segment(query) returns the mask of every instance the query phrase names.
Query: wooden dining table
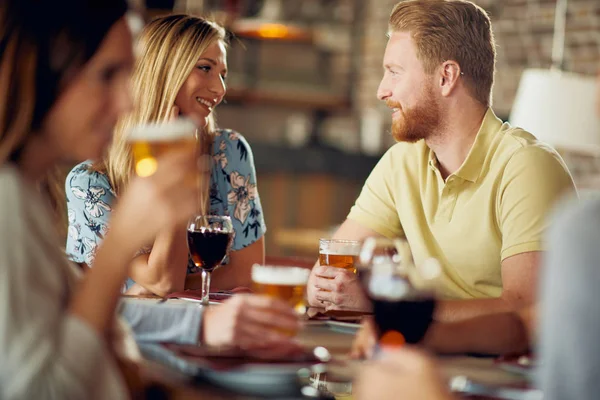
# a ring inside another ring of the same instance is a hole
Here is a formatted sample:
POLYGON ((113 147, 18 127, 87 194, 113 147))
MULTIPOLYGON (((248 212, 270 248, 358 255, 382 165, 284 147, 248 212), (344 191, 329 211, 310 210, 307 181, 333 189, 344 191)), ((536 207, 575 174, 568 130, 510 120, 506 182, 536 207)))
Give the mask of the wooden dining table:
MULTIPOLYGON (((363 361, 351 360, 348 355, 354 336, 355 328, 347 324, 323 321, 307 321, 297 338, 304 348, 311 349, 321 346, 327 349, 335 362, 331 363, 334 367, 328 369, 327 374, 335 376, 335 399, 352 399, 352 380, 361 367, 363 361)), ((499 365, 493 357, 459 356, 439 356, 439 364, 445 376, 451 378, 460 376, 469 381, 493 388, 523 388, 529 385, 527 375, 508 370, 499 365)), ((142 369, 145 375, 151 379, 164 383, 169 389, 169 399, 222 399, 249 400, 267 398, 261 396, 236 393, 213 384, 205 382, 191 381, 189 376, 157 361, 147 359, 142 362, 142 369)), ((159 306, 167 302, 184 304, 185 300, 174 299, 165 301, 158 298, 145 298, 139 301, 156 302, 159 306)), ((460 394, 470 399, 493 399, 499 397, 468 395, 460 394)), ((518 398, 526 399, 536 399, 531 393, 527 393, 518 398)), ((311 379, 314 384, 319 383, 319 375, 311 379)), ((320 381, 326 381, 326 376, 320 381)))

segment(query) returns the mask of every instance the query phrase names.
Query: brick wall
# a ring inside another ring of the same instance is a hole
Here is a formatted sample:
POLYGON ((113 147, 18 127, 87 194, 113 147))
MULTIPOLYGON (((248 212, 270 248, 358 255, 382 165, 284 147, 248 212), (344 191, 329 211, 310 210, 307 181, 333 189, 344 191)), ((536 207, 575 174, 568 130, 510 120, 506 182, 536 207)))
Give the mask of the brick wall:
MULTIPOLYGON (((491 17, 496 38, 498 52, 496 82, 494 90, 494 108, 501 117, 508 117, 523 68, 531 67, 549 68, 551 62, 553 28, 556 0, 475 0, 474 2, 487 10, 491 17)), ((569 0, 566 27, 565 70, 586 74, 595 74, 600 66, 600 0, 569 0)), ((377 102, 375 94, 381 75, 381 62, 386 42, 385 35, 389 13, 398 0, 369 0, 365 6, 364 57, 361 70, 360 89, 356 95, 356 103, 360 108, 373 107, 377 102)))

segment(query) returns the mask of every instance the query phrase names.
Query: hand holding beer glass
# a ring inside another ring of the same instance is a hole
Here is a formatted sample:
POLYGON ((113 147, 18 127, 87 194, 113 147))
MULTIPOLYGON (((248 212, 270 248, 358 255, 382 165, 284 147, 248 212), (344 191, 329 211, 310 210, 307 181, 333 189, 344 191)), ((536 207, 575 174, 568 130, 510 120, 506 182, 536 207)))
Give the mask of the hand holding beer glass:
POLYGON ((356 265, 361 243, 361 241, 334 239, 319 239, 319 265, 313 268, 308 290, 310 305, 316 307, 331 310, 341 310, 364 311, 368 310, 370 306, 362 291, 356 275, 356 265))
POLYGON ((280 299, 301 314, 305 313, 305 304, 306 288, 308 280, 310 274, 310 270, 304 268, 289 266, 267 266, 256 264, 252 266, 252 280, 255 293, 265 295, 271 297, 280 299))
MULTIPOLYGON (((290 266, 267 266, 256 264, 252 268, 252 274, 253 288, 258 298, 270 298, 275 302, 281 304, 287 304, 289 310, 295 310, 297 316, 304 313, 306 309, 305 303, 306 287, 310 273, 310 269, 290 266)), ((255 354, 259 357, 289 359, 304 355, 302 347, 291 338, 298 332, 300 324, 293 329, 274 326, 274 322, 286 317, 287 311, 279 310, 271 313, 272 322, 268 322, 269 328, 275 335, 281 335, 288 338, 288 341, 272 342, 270 346, 255 354)), ((268 325, 265 320, 262 325, 268 325)))
POLYGON ((196 126, 192 121, 184 119, 177 119, 162 123, 154 123, 135 126, 130 132, 128 138, 133 157, 135 173, 141 177, 147 177, 153 175, 157 170, 159 158, 167 152, 189 148, 196 148, 197 144, 197 130, 196 126))
MULTIPOLYGON (((139 177, 136 181, 142 182, 146 179, 155 179, 158 171, 162 169, 167 171, 172 170, 173 164, 180 154, 186 154, 188 158, 193 156, 196 167, 199 167, 197 145, 197 127, 191 120, 183 119, 176 119, 160 123, 150 123, 137 125, 128 130, 127 142, 131 150, 134 172, 139 177), (165 167, 159 167, 159 163, 165 167)), ((204 178, 198 169, 188 168, 174 177, 162 176, 161 179, 168 179, 171 183, 171 192, 193 191, 198 194, 198 182, 204 178)), ((186 196, 186 201, 195 202, 197 207, 197 196, 186 196)), ((147 201, 156 201, 157 199, 150 196, 147 201)), ((177 221, 170 220, 166 223, 173 223, 177 221)), ((128 190, 140 190, 133 187, 128 190)), ((135 186, 133 180, 130 185, 135 186)), ((165 216, 168 220, 170 216, 165 216)))
POLYGON ((195 264, 203 270, 202 305, 209 305, 208 297, 210 285, 210 272, 220 264, 227 254, 232 242, 233 229, 230 217, 220 217, 208 216, 208 192, 210 165, 208 161, 212 142, 206 133, 198 129, 195 123, 188 119, 176 119, 177 110, 175 106, 172 110, 172 119, 165 122, 144 124, 133 127, 129 133, 128 140, 132 153, 135 173, 142 178, 151 177, 157 171, 161 157, 167 153, 192 148, 196 155, 197 169, 186 176, 185 183, 196 187, 197 216, 187 223, 187 230, 188 248, 195 264))

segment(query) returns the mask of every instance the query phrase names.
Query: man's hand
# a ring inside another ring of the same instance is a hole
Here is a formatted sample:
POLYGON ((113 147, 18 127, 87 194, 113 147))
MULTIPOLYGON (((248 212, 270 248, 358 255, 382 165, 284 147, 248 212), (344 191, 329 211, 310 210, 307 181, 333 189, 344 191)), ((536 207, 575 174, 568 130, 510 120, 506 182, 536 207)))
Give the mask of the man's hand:
POLYGON ((356 400, 370 399, 389 400, 399 398, 399 393, 403 399, 410 400, 414 399, 429 400, 449 400, 454 399, 447 389, 434 360, 424 353, 413 348, 406 346, 398 350, 385 350, 382 354, 381 359, 374 363, 369 363, 362 368, 355 381, 353 389, 353 395, 356 400))
POLYGON ((316 307, 322 307, 328 310, 339 310, 370 311, 371 305, 366 297, 356 274, 341 268, 322 266, 316 266, 312 270, 308 285, 308 290, 309 304, 316 307))
POLYGON ((374 321, 371 317, 365 316, 363 319, 360 329, 354 339, 350 355, 354 359, 372 358, 377 340, 377 335, 374 321))

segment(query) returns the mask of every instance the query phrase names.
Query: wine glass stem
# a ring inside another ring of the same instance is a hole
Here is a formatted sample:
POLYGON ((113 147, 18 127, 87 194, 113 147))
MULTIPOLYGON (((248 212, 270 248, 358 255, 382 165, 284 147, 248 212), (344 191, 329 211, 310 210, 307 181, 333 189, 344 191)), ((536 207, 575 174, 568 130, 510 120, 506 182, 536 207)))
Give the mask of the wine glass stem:
POLYGON ((210 290, 211 272, 204 270, 202 272, 202 299, 201 304, 204 305, 209 305, 209 292, 210 290))

